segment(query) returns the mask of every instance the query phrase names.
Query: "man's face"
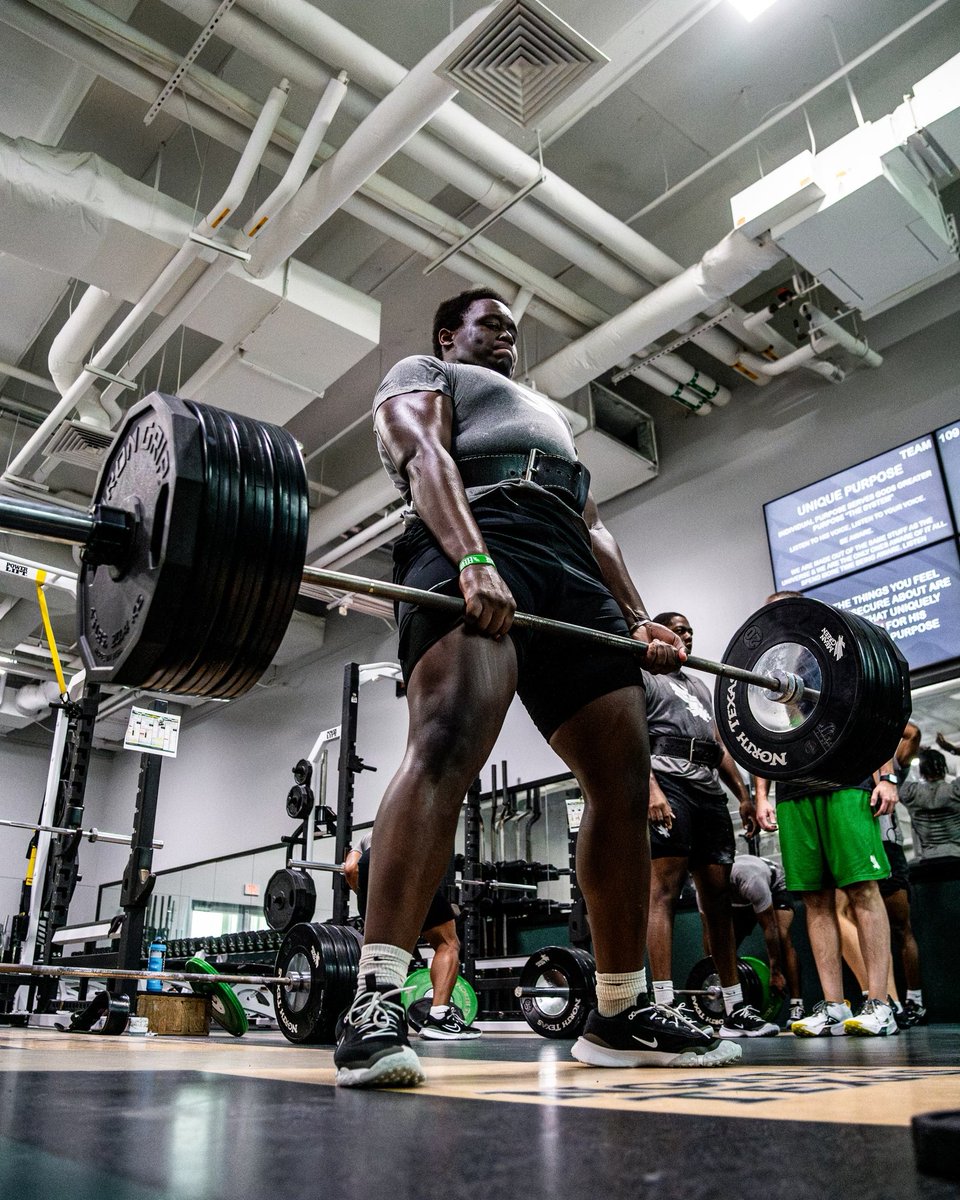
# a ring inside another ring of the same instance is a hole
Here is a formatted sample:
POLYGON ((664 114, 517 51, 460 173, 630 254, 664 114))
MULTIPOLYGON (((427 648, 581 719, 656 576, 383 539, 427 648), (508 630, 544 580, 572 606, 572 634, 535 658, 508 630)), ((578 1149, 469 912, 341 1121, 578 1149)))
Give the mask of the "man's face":
POLYGON ((440 330, 438 334, 444 361, 480 365, 499 372, 510 378, 513 374, 517 360, 516 340, 517 330, 510 310, 501 302, 490 299, 474 300, 465 313, 463 322, 457 330, 440 330))
POLYGON ((693 644, 693 630, 687 618, 678 614, 671 618, 668 627, 679 636, 688 654, 692 652, 693 644))

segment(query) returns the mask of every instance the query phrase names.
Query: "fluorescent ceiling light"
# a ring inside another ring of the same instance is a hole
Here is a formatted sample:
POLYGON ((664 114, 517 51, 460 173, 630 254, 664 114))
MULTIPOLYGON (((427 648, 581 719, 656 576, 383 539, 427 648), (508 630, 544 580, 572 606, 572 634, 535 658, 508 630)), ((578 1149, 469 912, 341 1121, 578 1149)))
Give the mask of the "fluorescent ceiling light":
POLYGON ((741 14, 746 20, 751 21, 774 4, 775 0, 729 0, 733 5, 741 14))

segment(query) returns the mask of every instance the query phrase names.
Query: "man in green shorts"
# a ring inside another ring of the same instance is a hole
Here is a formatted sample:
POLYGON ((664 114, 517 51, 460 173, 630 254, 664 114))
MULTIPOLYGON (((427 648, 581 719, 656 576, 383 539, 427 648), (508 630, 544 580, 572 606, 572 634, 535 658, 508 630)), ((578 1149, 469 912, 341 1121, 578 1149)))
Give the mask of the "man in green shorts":
POLYGON ((899 1032, 886 993, 890 954, 890 926, 877 882, 889 875, 890 869, 883 846, 878 818, 892 810, 897 801, 895 765, 891 760, 873 777, 853 787, 809 793, 807 788, 777 782, 775 809, 769 800, 767 780, 756 779, 757 821, 765 831, 779 830, 787 889, 802 893, 806 913, 808 934, 824 997, 810 1016, 792 1023, 791 1030, 799 1036, 828 1036, 849 1033, 881 1037, 899 1032), (856 1017, 843 996, 841 946, 835 903, 836 888, 845 892, 857 925, 868 978, 868 996, 856 1017))
MULTIPOLYGON (((776 807, 770 802, 768 781, 755 777, 757 822, 764 831, 779 830, 786 888, 803 894, 808 934, 824 997, 809 1016, 790 1024, 797 1036, 827 1036, 849 1034, 884 1036, 899 1033, 887 992, 890 952, 890 928, 878 881, 891 873, 883 845, 879 818, 891 812, 897 803, 897 764, 892 759, 858 785, 810 793, 808 785, 776 782, 776 807), (868 980, 867 998, 856 1017, 843 996, 841 942, 835 902, 836 888, 846 893, 857 927, 868 980)), ((767 599, 769 603, 790 593, 777 593, 767 599)))

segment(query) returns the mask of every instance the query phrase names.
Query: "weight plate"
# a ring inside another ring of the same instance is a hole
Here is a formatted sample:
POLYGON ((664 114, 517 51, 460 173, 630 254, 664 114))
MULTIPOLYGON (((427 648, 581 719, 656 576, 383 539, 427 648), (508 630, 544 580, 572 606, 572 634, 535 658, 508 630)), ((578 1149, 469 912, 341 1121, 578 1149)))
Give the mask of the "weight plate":
MULTIPOLYGON (((700 1019, 718 1029, 723 1025, 725 1016, 721 982, 712 958, 707 957, 694 964, 687 977, 685 988, 689 994, 684 997, 700 1019), (705 994, 709 988, 711 994, 705 994)), ((737 974, 745 1003, 760 1011, 764 1002, 763 989, 758 975, 751 964, 753 960, 737 959, 737 974)))
POLYGON ((300 868, 279 869, 272 874, 265 889, 263 905, 265 918, 272 929, 284 931, 301 922, 309 922, 314 914, 316 906, 316 888, 312 876, 300 868))
POLYGON ((768 963, 761 959, 749 956, 744 956, 743 961, 751 966, 759 981, 761 992, 761 1002, 758 1006, 758 1011, 765 1020, 776 1022, 783 1006, 784 998, 784 993, 770 987, 770 969, 768 963))
POLYGON ((204 452, 206 501, 198 533, 197 562, 203 564, 203 570, 196 573, 193 601, 178 641, 170 646, 168 671, 157 685, 176 692, 202 692, 196 680, 197 665, 204 661, 206 642, 218 619, 220 601, 227 584, 231 567, 230 552, 235 540, 234 531, 238 513, 241 477, 239 455, 215 409, 188 405, 197 419, 204 452))
POLYGON ((736 632, 723 657, 730 665, 753 671, 772 669, 780 663, 799 674, 807 686, 820 692, 815 700, 803 696, 798 704, 782 704, 769 698, 761 688, 721 676, 716 682, 715 700, 718 731, 728 750, 741 767, 769 779, 789 779, 823 786, 854 785, 879 766, 884 748, 893 753, 907 716, 901 707, 910 694, 905 663, 886 636, 879 637, 863 628, 868 623, 808 597, 792 597, 772 603, 756 613, 736 632), (891 681, 896 681, 898 702, 891 701, 891 681))
MULTIPOLYGON (((419 968, 407 976, 404 984, 403 999, 404 1007, 409 1011, 413 1005, 425 998, 432 999, 433 989, 429 968, 419 968)), ((465 978, 458 974, 451 996, 451 1001, 460 1011, 467 1026, 471 1025, 476 1018, 479 1008, 479 1002, 475 991, 465 978)))
MULTIPOLYGON (((226 1031, 234 1036, 243 1036, 248 1030, 249 1026, 245 1011, 231 986, 220 981, 206 982, 199 981, 191 985, 195 993, 209 997, 211 1002, 211 1015, 226 1031)), ((186 972, 215 975, 219 973, 216 968, 201 958, 190 958, 184 966, 186 972)))
POLYGON ((131 511, 137 523, 127 560, 115 567, 83 563, 78 590, 78 640, 90 678, 198 696, 238 697, 250 689, 274 658, 292 614, 302 579, 308 521, 306 474, 298 446, 285 430, 156 392, 131 410, 110 449, 93 501, 131 511))
POLYGON ((228 413, 219 413, 219 418, 225 422, 238 448, 241 471, 240 509, 228 583, 223 595, 219 616, 205 648, 205 671, 201 678, 203 690, 228 698, 239 681, 245 679, 251 663, 251 652, 248 642, 263 589, 270 586, 265 564, 270 555, 274 528, 274 484, 272 460, 254 422, 228 413))
POLYGON ((522 988, 567 988, 568 996, 522 996, 519 1000, 520 1009, 528 1025, 541 1036, 554 1039, 577 1038, 583 1030, 589 1012, 596 1004, 596 973, 593 957, 581 950, 565 947, 547 947, 531 955, 521 970, 518 985, 522 988))
POLYGON ((204 460, 197 419, 179 399, 155 393, 131 408, 107 455, 94 492, 93 503, 117 507, 133 514, 138 523, 126 561, 115 566, 82 562, 78 583, 78 642, 89 679, 152 687, 153 677, 178 636, 184 610, 189 606, 197 556, 197 533, 205 503, 204 460))
POLYGON ((277 973, 283 977, 295 972, 304 976, 304 987, 295 987, 276 984, 270 986, 274 996, 275 1012, 280 1030, 289 1041, 299 1044, 331 1043, 336 1019, 330 1022, 325 990, 334 974, 328 942, 319 932, 324 926, 302 923, 293 926, 285 936, 277 956, 277 973))

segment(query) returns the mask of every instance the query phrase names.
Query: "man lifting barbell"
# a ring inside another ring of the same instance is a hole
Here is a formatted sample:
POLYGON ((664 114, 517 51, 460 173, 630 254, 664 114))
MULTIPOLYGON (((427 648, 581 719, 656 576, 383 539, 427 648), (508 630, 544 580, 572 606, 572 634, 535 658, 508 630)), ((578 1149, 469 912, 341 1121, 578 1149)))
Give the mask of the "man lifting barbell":
POLYGON ((549 401, 510 382, 516 363, 516 323, 499 295, 479 288, 441 304, 434 321, 434 355, 405 358, 387 374, 374 401, 375 426, 383 464, 408 503, 406 529, 393 550, 397 580, 464 598, 465 616, 442 617, 407 604, 399 605, 399 640, 410 718, 407 752, 381 803, 375 825, 377 860, 371 876, 357 997, 347 1015, 335 1057, 342 1086, 411 1086, 425 1078, 408 1039, 399 992, 427 907, 449 860, 463 796, 490 753, 514 695, 518 693, 542 734, 577 777, 587 803, 577 847, 577 879, 587 901, 596 956, 598 1006, 573 1050, 574 1057, 597 1066, 714 1065, 738 1058, 739 1048, 714 1039, 665 1009, 649 1005, 643 967, 649 887, 649 854, 645 826, 649 763, 643 696, 637 666, 625 655, 572 643, 566 655, 551 640, 511 627, 516 607, 648 642, 647 670, 673 670, 685 653, 675 634, 651 622, 612 537, 602 524, 566 421, 549 401))

